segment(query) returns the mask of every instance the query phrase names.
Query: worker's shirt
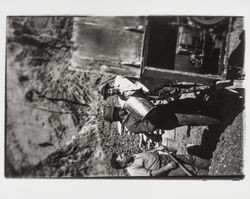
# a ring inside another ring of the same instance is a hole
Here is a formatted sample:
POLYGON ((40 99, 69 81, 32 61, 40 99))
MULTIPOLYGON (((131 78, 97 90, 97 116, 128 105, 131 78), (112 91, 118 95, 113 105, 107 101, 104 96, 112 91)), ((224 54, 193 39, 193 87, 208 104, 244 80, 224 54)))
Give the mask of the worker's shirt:
POLYGON ((142 118, 136 115, 131 113, 124 118, 122 124, 132 133, 139 134, 137 133, 151 132, 155 131, 157 129, 168 129, 166 130, 172 129, 178 126, 178 121, 175 115, 168 104, 164 105, 157 105, 155 109, 151 111, 150 115, 146 119, 142 119, 142 118))
POLYGON ((150 170, 156 170, 160 168, 161 166, 160 155, 159 157, 158 153, 148 152, 144 152, 142 153, 136 154, 134 157, 134 161, 128 168, 127 166, 127 170, 130 176, 150 176, 150 170))
POLYGON ((126 129, 132 133, 136 134, 146 132, 152 132, 156 130, 156 127, 147 120, 142 120, 141 118, 136 116, 136 115, 129 113, 125 118, 122 123, 126 128, 126 129))
MULTIPOLYGON (((115 80, 114 81, 114 87, 118 89, 120 92, 123 98, 127 99, 130 96, 136 91, 141 89, 145 91, 146 92, 148 92, 148 89, 142 84, 138 81, 133 80, 120 76, 116 76, 115 80)), ((118 99, 118 102, 121 108, 123 108, 126 101, 126 100, 123 99, 122 100, 120 96, 118 99)))

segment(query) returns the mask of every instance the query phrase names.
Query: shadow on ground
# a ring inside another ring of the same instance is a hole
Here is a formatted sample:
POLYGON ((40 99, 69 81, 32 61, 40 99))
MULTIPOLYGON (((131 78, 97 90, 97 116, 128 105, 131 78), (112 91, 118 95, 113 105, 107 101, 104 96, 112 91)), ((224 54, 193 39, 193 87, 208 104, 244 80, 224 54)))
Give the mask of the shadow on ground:
POLYGON ((220 141, 220 137, 227 127, 232 124, 237 115, 243 111, 244 109, 244 90, 239 90, 239 93, 243 95, 242 96, 236 93, 228 91, 229 90, 223 90, 217 94, 218 102, 218 117, 220 121, 221 122, 217 125, 213 125, 209 126, 208 130, 205 130, 202 136, 201 144, 199 145, 192 146, 188 148, 188 152, 193 155, 195 155, 201 158, 207 159, 211 159, 219 141, 220 141))

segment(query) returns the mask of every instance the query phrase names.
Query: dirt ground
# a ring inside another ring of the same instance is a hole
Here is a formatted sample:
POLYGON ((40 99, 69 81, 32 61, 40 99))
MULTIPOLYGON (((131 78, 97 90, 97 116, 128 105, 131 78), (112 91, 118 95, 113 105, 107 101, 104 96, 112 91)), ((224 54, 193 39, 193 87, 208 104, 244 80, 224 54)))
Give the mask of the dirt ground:
MULTIPOLYGON (((8 25, 7 50, 7 64, 6 68, 7 76, 6 98, 5 155, 5 177, 70 177, 77 178, 93 176, 127 176, 125 172, 112 169, 109 162, 110 157, 114 151, 130 154, 138 153, 143 150, 139 145, 139 135, 120 135, 115 125, 104 122, 101 115, 101 105, 116 102, 115 97, 106 102, 101 98, 100 91, 103 82, 109 79, 112 75, 96 73, 73 71, 69 70, 71 62, 71 52, 73 45, 71 41, 73 29, 73 17, 10 17, 6 20, 8 25)), ((219 113, 223 122, 218 126, 206 127, 192 127, 189 137, 183 130, 181 135, 187 142, 200 145, 192 149, 193 153, 203 153, 205 158, 212 158, 212 164, 209 170, 209 175, 226 176, 243 174, 243 159, 242 154, 244 110, 244 97, 236 95, 231 92, 219 92, 220 108, 219 113)))

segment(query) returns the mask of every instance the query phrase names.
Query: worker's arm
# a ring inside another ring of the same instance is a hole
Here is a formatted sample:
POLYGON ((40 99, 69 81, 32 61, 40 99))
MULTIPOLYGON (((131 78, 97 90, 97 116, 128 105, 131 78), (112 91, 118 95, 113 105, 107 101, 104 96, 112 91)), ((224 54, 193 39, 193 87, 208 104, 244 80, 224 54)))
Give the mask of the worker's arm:
POLYGON ((147 132, 154 132, 152 131, 156 130, 155 126, 151 124, 148 120, 141 120, 137 118, 137 117, 132 114, 131 113, 124 123, 125 126, 127 127, 129 131, 135 134, 137 134, 147 132))
POLYGON ((178 165, 174 162, 170 162, 172 163, 168 163, 167 165, 156 170, 151 170, 150 172, 150 176, 160 176, 165 173, 171 170, 176 168, 177 166, 178 165))
POLYGON ((162 145, 154 149, 147 151, 148 152, 154 152, 163 151, 166 147, 162 145))
POLYGON ((130 176, 163 176, 163 174, 167 174, 165 173, 173 169, 177 168, 177 164, 174 162, 172 162, 163 167, 155 170, 151 170, 145 169, 145 168, 141 166, 133 167, 128 167, 127 170, 130 176))

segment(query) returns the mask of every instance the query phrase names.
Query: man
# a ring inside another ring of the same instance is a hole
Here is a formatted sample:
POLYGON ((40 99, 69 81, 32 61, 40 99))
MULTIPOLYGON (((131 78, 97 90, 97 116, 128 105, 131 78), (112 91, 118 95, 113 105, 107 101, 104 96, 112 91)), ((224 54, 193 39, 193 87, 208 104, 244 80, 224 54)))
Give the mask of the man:
MULTIPOLYGON (((179 167, 178 167, 176 163, 171 161, 166 160, 166 155, 159 155, 157 152, 164 150, 165 147, 161 146, 157 148, 147 152, 143 152, 127 158, 122 153, 121 155, 113 154, 111 160, 111 166, 116 169, 126 169, 130 176, 184 176, 187 174, 179 167)), ((186 169, 188 169, 190 173, 195 173, 199 174, 196 169, 207 170, 210 164, 210 160, 206 160, 195 156, 188 155, 184 156, 179 155, 178 157, 180 162, 182 162, 186 169)))
MULTIPOLYGON (((144 96, 149 91, 146 87, 138 81, 120 76, 116 76, 114 82, 114 86, 110 86, 108 83, 102 88, 101 93, 105 99, 113 95, 118 95, 119 107, 111 106, 105 106, 103 110, 103 115, 105 120, 110 122, 114 122, 118 121, 122 124, 132 133, 142 133, 147 134, 154 131, 158 129, 170 130, 180 126, 191 125, 189 126, 206 125, 218 123, 218 119, 214 118, 214 114, 216 111, 215 107, 212 108, 207 106, 206 102, 196 99, 191 98, 171 101, 166 104, 158 105, 144 117, 140 117, 137 113, 141 112, 136 109, 145 103, 151 104, 153 108, 155 106, 147 99, 142 99, 143 97, 135 97, 135 93, 140 93, 144 96), (137 111, 132 111, 127 109, 131 108, 131 104, 127 103, 132 95, 133 97, 139 99, 140 104, 136 105, 134 102, 132 109, 137 111), (126 105, 126 104, 130 106, 128 107, 126 105)), ((176 94, 170 90, 169 93, 174 96, 176 94)))
POLYGON ((117 75, 119 76, 116 76, 114 81, 114 85, 112 86, 108 83, 107 83, 102 87, 101 92, 101 94, 103 97, 105 101, 108 97, 116 95, 118 96, 118 102, 120 107, 123 108, 124 105, 129 96, 133 95, 136 91, 141 90, 146 93, 148 92, 148 89, 142 84, 138 81, 136 81, 132 79, 127 78, 117 75))
POLYGON ((112 155, 111 162, 111 166, 116 169, 126 169, 130 176, 167 176, 167 173, 178 166, 173 162, 166 164, 168 165, 161 166, 161 162, 159 154, 154 151, 148 151, 150 152, 145 152, 137 154, 131 157, 126 158, 123 154, 119 155, 115 154, 112 155))
MULTIPOLYGON (((145 94, 149 93, 149 89, 143 84, 139 81, 134 80, 134 79, 124 77, 117 75, 119 76, 116 76, 114 81, 114 85, 112 86, 108 83, 107 83, 103 86, 101 90, 101 94, 105 101, 108 97, 116 95, 118 96, 118 103, 121 108, 124 108, 124 104, 126 103, 126 100, 136 92, 140 90, 141 92, 145 94)), ((173 97, 174 98, 180 95, 180 91, 179 90, 174 88, 165 87, 157 91, 160 93, 165 95, 164 96, 169 98, 173 97)), ((151 85, 151 86, 153 90, 153 85, 151 85)))
POLYGON ((158 105, 144 118, 139 117, 135 114, 129 112, 119 107, 113 106, 104 106, 103 111, 103 116, 104 120, 111 122, 119 122, 125 126, 130 132, 136 134, 143 133, 148 136, 149 134, 157 129, 171 130, 177 127, 186 125, 195 126, 204 125, 217 124, 218 120, 210 116, 209 117, 209 113, 202 113, 203 106, 201 106, 192 99, 185 99, 183 100, 173 101, 163 105, 158 105), (186 110, 191 108, 191 111, 186 110))

